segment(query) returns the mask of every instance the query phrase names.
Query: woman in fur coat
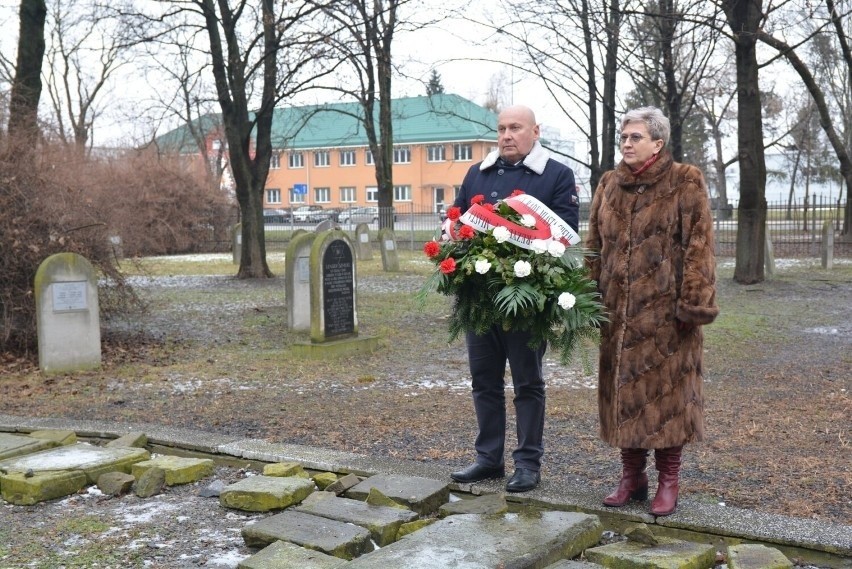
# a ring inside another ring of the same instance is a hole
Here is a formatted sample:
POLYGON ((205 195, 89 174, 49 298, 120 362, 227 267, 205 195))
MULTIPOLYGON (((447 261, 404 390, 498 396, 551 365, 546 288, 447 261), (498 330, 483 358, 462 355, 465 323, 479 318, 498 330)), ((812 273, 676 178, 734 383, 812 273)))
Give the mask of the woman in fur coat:
POLYGON ((715 259, 712 220, 704 178, 698 167, 674 162, 667 148, 670 132, 669 121, 658 108, 646 107, 627 112, 622 119, 620 140, 622 160, 615 170, 604 173, 593 199, 586 245, 595 254, 588 261, 610 318, 601 331, 598 391, 601 439, 621 450, 623 473, 617 489, 603 500, 606 506, 621 506, 631 499, 645 500, 648 495, 648 479, 645 469, 649 449, 654 450, 659 485, 650 512, 660 516, 674 513, 677 503, 682 445, 703 440, 702 352, 703 338, 701 326, 712 322, 718 313, 715 297, 715 259))

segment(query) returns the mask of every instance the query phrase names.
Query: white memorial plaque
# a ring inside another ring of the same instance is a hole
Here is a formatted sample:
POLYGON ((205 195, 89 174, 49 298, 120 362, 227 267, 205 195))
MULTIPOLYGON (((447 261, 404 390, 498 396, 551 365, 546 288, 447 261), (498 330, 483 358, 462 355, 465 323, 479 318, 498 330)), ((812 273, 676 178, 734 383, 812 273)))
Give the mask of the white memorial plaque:
POLYGON ((365 243, 369 242, 369 234, 365 233, 361 233, 359 236, 359 238, 360 242, 365 243))
POLYGON ((296 258, 296 272, 298 276, 299 282, 306 283, 310 281, 310 257, 306 256, 296 258))
POLYGON ((68 282, 57 282, 51 284, 53 304, 53 312, 59 312, 84 311, 88 310, 87 297, 87 281, 70 281, 68 282))
POLYGON ((392 240, 386 240, 385 243, 385 249, 389 251, 390 251, 395 249, 395 242, 392 240))
POLYGON ((236 236, 236 243, 237 245, 241 245, 242 241, 242 237, 240 232, 236 236))

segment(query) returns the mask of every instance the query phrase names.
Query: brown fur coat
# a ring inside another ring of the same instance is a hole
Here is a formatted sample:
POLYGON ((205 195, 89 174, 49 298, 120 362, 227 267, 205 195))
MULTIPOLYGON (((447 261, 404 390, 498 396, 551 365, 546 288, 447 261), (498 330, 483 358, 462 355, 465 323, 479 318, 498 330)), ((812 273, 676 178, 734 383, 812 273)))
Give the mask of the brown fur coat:
POLYGON ((673 162, 670 152, 664 149, 655 163, 637 178, 623 161, 616 169, 604 174, 593 198, 586 247, 599 254, 588 261, 608 312, 609 322, 602 328, 598 391, 601 439, 613 446, 621 448, 667 448, 703 439, 702 353, 704 340, 700 325, 711 323, 719 312, 715 300, 715 260, 712 219, 703 175, 696 167, 673 162), (677 326, 677 320, 689 326, 677 326))

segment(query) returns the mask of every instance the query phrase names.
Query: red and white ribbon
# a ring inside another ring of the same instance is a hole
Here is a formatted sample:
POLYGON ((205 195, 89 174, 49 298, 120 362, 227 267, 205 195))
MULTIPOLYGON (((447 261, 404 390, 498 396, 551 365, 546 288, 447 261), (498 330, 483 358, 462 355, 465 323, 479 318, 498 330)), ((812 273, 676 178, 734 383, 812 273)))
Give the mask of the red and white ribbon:
MULTIPOLYGON (((468 225, 481 232, 488 232, 499 226, 504 227, 509 230, 510 237, 508 241, 522 248, 531 249, 532 240, 555 240, 567 245, 577 245, 581 240, 580 236, 561 218, 536 198, 527 194, 521 194, 513 197, 506 198, 504 202, 521 215, 528 214, 534 218, 536 224, 532 227, 526 227, 506 219, 478 204, 472 205, 460 218, 461 223, 468 225)), ((451 239, 456 239, 454 229, 449 234, 451 239)))

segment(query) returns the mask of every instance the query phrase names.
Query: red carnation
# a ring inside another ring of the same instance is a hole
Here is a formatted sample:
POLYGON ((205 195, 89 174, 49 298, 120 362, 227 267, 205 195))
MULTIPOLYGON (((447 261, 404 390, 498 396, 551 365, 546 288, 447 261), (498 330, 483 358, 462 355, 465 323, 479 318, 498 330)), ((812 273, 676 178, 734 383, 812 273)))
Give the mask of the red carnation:
POLYGON ((475 232, 473 228, 467 225, 463 225, 458 232, 459 236, 463 239, 470 239, 474 237, 475 232))
POLYGON ((435 241, 427 241, 424 246, 424 252, 429 258, 433 258, 440 253, 440 245, 435 241))
POLYGON ((523 190, 519 189, 514 189, 511 194, 511 197, 513 197, 521 195, 525 193, 523 190))
POLYGON ((453 221, 457 221, 461 215, 461 209, 457 206, 453 206, 448 209, 447 214, 447 218, 453 221))
POLYGON ((494 209, 494 205, 490 203, 485 203, 481 204, 481 208, 482 207, 488 211, 492 212, 496 209, 494 209))
POLYGON ((485 198, 483 194, 477 194, 471 198, 471 203, 474 204, 480 204, 484 202, 485 198))
POLYGON ((441 262, 439 266, 440 271, 444 274, 450 274, 454 272, 456 268, 456 263, 454 258, 450 257, 441 262))

